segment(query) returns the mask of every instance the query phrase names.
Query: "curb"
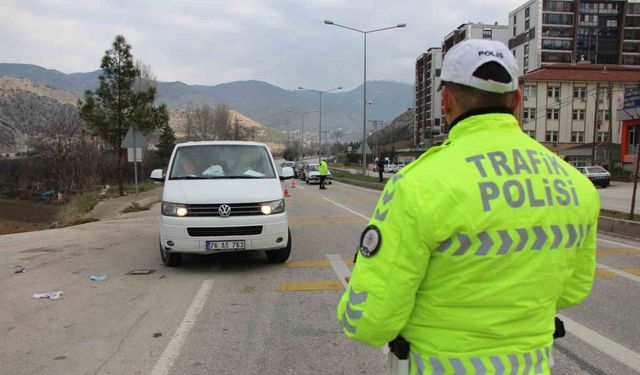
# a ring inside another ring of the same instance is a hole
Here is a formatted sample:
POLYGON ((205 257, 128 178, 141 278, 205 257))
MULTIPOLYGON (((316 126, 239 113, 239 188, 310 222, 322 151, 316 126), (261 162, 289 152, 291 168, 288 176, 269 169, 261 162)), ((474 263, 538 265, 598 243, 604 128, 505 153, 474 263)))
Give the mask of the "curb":
POLYGON ((161 197, 149 197, 136 201, 132 202, 131 205, 132 206, 137 209, 146 209, 152 206, 152 205, 161 201, 161 197))
POLYGON ((603 232, 617 235, 633 239, 640 239, 640 222, 633 221, 615 218, 604 216, 600 216, 598 222, 598 230, 603 232))
POLYGON ((385 184, 383 183, 377 183, 357 180, 345 178, 337 177, 334 176, 332 180, 336 181, 357 186, 371 189, 380 191, 384 190, 385 184))

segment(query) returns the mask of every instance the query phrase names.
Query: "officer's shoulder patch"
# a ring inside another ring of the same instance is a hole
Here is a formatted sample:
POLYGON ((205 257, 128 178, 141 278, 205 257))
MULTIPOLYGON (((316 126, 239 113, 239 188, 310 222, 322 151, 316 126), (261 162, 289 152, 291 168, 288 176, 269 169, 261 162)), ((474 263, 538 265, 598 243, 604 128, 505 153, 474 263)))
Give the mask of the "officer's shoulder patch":
POLYGON ((360 254, 364 257, 369 257, 375 255, 379 248, 381 244, 382 240, 381 234, 378 228, 374 225, 369 225, 364 231, 361 236, 360 244, 359 249, 360 254))

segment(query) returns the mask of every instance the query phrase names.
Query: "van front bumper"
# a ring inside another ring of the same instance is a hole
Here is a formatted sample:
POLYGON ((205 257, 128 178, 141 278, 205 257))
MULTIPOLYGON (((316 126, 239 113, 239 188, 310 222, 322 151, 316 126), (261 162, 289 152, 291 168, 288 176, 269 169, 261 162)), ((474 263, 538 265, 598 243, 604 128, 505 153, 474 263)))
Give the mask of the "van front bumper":
POLYGON ((288 227, 287 214, 282 214, 263 216, 245 216, 224 218, 212 217, 178 217, 162 216, 160 228, 160 239, 161 245, 170 252, 183 253, 209 254, 221 252, 253 251, 260 250, 277 250, 286 247, 288 243, 288 227), (262 226, 261 234, 251 235, 232 235, 198 236, 189 235, 189 228, 195 229, 214 228, 218 231, 238 227, 253 227, 262 226), (208 241, 245 241, 245 248, 241 250, 208 250, 206 245, 208 241))

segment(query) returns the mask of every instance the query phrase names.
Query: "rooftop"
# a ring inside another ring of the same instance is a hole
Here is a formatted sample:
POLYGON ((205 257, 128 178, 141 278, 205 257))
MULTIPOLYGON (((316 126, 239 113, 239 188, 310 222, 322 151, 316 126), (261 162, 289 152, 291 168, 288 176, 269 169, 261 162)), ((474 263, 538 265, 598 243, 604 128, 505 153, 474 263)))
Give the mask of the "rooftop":
POLYGON ((640 67, 634 66, 618 65, 596 64, 582 64, 566 63, 564 64, 554 64, 543 67, 520 77, 521 81, 527 80, 532 81, 572 81, 619 82, 640 82, 640 67))

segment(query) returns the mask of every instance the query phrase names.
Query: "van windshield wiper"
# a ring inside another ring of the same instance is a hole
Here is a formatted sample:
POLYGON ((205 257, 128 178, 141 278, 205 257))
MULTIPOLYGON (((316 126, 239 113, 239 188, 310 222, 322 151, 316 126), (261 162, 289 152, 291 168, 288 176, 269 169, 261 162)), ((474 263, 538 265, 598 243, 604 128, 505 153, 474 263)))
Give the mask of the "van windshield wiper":
POLYGON ((201 176, 187 175, 189 176, 185 176, 171 177, 170 180, 177 180, 194 179, 207 179, 208 177, 201 176))

